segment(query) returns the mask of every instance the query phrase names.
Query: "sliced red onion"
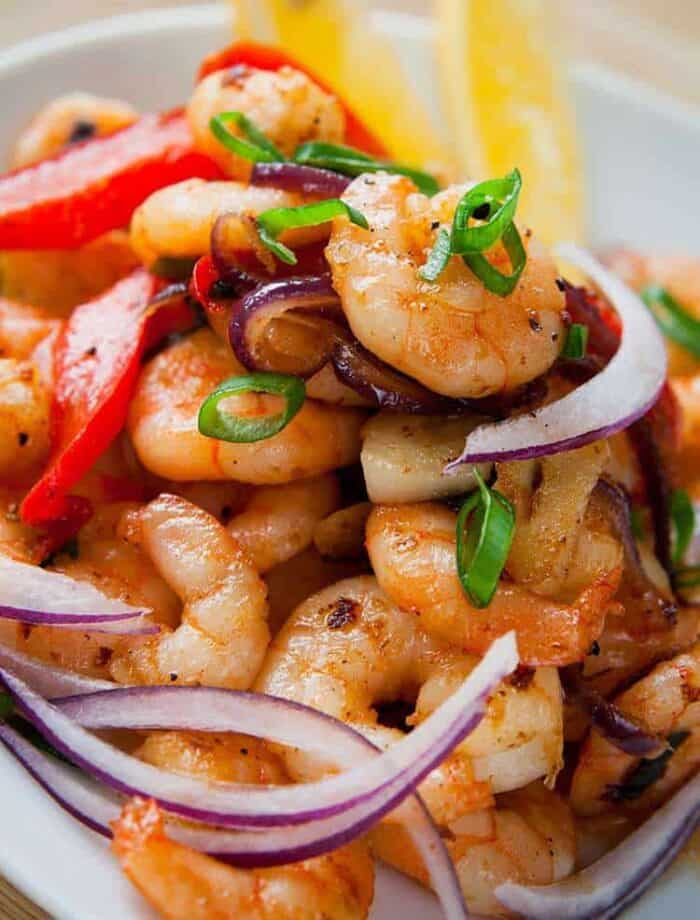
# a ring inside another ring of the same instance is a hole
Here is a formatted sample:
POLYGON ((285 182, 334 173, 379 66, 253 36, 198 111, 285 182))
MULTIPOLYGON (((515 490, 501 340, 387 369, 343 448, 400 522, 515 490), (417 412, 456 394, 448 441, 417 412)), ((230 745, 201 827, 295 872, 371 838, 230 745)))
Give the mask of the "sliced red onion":
POLYGON ((89 583, 75 580, 65 575, 47 570, 0 555, 0 616, 31 624, 86 629, 92 632, 143 635, 158 632, 158 627, 148 623, 143 616, 151 611, 136 608, 108 597, 89 583))
POLYGON ((463 463, 530 459, 574 449, 627 428, 648 411, 658 398, 666 378, 667 358, 663 338, 653 318, 636 294, 588 253, 572 244, 560 244, 555 253, 587 274, 615 308, 624 325, 620 347, 603 371, 562 398, 532 412, 502 422, 480 426, 468 436, 463 453, 445 468, 446 473, 463 463))
POLYGON ((299 193, 303 195, 324 198, 337 198, 341 196, 352 180, 345 176, 330 170, 286 162, 256 163, 251 174, 251 184, 259 186, 272 187, 299 193))
POLYGON ((332 286, 328 275, 280 279, 261 285, 246 295, 233 309, 229 326, 229 338, 235 354, 244 366, 251 370, 274 371, 308 377, 317 372, 328 360, 335 340, 334 329, 344 325, 345 321, 339 298, 332 286), (310 328, 304 338, 304 348, 279 352, 270 340, 272 325, 280 320, 293 312, 303 322, 303 314, 311 314, 307 322, 310 328))
POLYGON ((454 747, 476 727, 483 716, 490 692, 517 666, 518 659, 514 633, 510 633, 494 642, 487 654, 455 694, 429 718, 394 746, 367 765, 321 781, 297 786, 272 788, 231 786, 226 789, 194 778, 165 773, 126 754, 86 731, 55 706, 47 702, 9 671, 0 667, 0 676, 20 709, 55 748, 87 772, 119 792, 154 798, 167 810, 192 820, 232 827, 266 828, 320 820, 380 800, 383 813, 396 807, 454 747))
POLYGON ((52 698, 116 689, 118 685, 109 681, 85 677, 67 669, 55 667, 0 643, 0 666, 9 669, 43 697, 52 698))
POLYGON ((666 739, 648 733, 635 721, 627 716, 616 706, 583 682, 578 665, 560 669, 560 676, 568 699, 576 703, 588 714, 592 726, 613 745, 627 754, 640 757, 658 756, 669 748, 666 739))
POLYGON ((506 907, 522 916, 539 920, 611 920, 637 899, 667 868, 685 844, 700 822, 700 774, 698 774, 617 847, 590 866, 573 876, 553 885, 542 887, 528 887, 508 882, 496 889, 496 895, 506 907))
POLYGON ((337 340, 331 359, 336 375, 341 382, 378 407, 393 411, 420 414, 440 415, 471 411, 474 404, 467 401, 451 399, 435 393, 416 381, 402 374, 379 359, 349 335, 337 340))

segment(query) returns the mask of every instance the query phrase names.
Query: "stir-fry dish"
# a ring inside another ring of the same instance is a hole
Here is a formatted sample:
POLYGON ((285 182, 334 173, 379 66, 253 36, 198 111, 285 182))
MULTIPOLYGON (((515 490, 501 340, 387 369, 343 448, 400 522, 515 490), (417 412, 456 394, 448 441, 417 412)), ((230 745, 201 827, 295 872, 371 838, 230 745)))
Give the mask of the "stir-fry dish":
POLYGON ((325 83, 277 48, 240 42, 205 61, 186 109, 142 115, 122 101, 79 94, 59 98, 38 113, 15 144, 11 171, 0 178, 0 486, 0 740, 59 804, 110 844, 124 872, 158 913, 173 920, 367 918, 378 859, 436 891, 446 916, 614 917, 668 866, 694 829, 700 809, 700 645, 697 641, 700 568, 693 499, 700 495, 700 263, 622 251, 593 255, 570 244, 548 251, 518 212, 521 172, 458 184, 390 159, 381 142, 325 83))

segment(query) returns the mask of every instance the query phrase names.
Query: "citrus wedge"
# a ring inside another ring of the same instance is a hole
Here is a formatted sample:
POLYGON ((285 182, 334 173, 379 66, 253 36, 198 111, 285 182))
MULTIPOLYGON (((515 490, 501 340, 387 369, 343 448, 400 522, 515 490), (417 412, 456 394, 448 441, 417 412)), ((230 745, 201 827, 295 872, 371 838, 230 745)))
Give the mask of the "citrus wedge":
POLYGON ((517 165, 523 176, 523 189, 518 212, 546 242, 581 238, 583 230, 582 185, 573 114, 569 103, 564 74, 555 51, 561 45, 554 6, 545 0, 434 0, 438 23, 438 59, 445 110, 452 129, 454 150, 461 174, 477 179, 503 175, 517 165))

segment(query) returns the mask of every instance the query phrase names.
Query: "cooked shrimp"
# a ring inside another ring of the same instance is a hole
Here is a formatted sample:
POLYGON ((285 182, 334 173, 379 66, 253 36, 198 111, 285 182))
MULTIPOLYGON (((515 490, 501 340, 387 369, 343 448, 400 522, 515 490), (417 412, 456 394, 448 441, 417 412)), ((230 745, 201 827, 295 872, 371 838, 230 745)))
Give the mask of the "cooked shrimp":
MULTIPOLYGON (((311 140, 319 140, 341 143, 344 137, 345 119, 342 108, 335 97, 325 92, 304 73, 287 66, 275 71, 266 71, 244 66, 236 66, 228 70, 213 73, 199 83, 190 100, 187 111, 188 119, 197 148, 212 157, 231 178, 248 179, 253 164, 226 149, 210 131, 210 122, 213 117, 224 112, 239 111, 249 118, 286 156, 291 156, 299 144, 311 140)), ((241 133, 235 124, 228 124, 228 130, 234 134, 241 133)))
POLYGON ((5 481, 23 481, 29 475, 39 473, 48 455, 49 449, 49 415, 50 395, 36 367, 28 362, 0 358, 0 428, 2 435, 0 442, 0 477, 5 481))
MULTIPOLYGON (((258 242, 253 219, 266 210, 279 207, 292 207, 303 203, 303 198, 298 194, 272 188, 250 186, 237 182, 208 182, 198 179, 191 179, 164 188, 152 194, 133 214, 130 232, 131 246, 140 259, 148 266, 161 257, 197 257, 209 251, 211 230, 219 216, 227 214, 227 241, 233 249, 248 251, 256 249, 258 242)), ((324 239, 328 236, 328 225, 286 231, 281 238, 284 242, 293 247, 324 239)))
MULTIPOLYGON (((503 882, 513 881, 528 885, 546 885, 565 877, 573 871, 576 853, 576 840, 574 822, 568 805, 559 795, 548 790, 542 784, 532 784, 526 788, 498 797, 497 807, 468 814, 458 822, 459 829, 445 842, 455 864, 468 908, 479 916, 497 917, 513 915, 500 904, 494 892, 503 882)), ((380 858, 426 885, 428 881, 423 867, 403 829, 381 823, 371 832, 372 849, 380 858)))
POLYGON ((113 677, 124 683, 192 683, 241 689, 249 687, 259 668, 268 645, 266 589, 260 577, 244 551, 220 523, 201 509, 176 496, 161 495, 123 524, 129 539, 142 546, 158 570, 183 603, 180 625, 172 631, 161 631, 160 635, 116 652, 109 666, 113 677))
POLYGON ((0 271, 3 295, 16 301, 40 307, 52 316, 67 317, 74 307, 90 300, 109 288, 140 264, 129 243, 129 238, 125 230, 115 230, 101 236, 77 250, 14 250, 0 254, 0 271))
MULTIPOLYGON (((93 517, 78 533, 75 546, 57 554, 48 567, 81 581, 89 581, 107 595, 139 607, 150 608, 155 622, 172 626, 178 623, 180 605, 173 591, 158 573, 149 557, 139 548, 125 541, 118 533, 123 516, 138 510, 140 506, 135 503, 114 503, 99 507, 93 517)), ((88 676, 109 679, 111 675, 110 666, 116 650, 138 640, 102 633, 93 633, 42 626, 33 627, 8 621, 0 621, 1 639, 21 651, 53 664, 68 668, 88 676)), ((3 529, 14 528, 16 537, 28 530, 19 522, 8 521, 3 529)), ((39 562, 33 553, 26 561, 39 562)))
MULTIPOLYGON (((209 330, 203 329, 165 349, 144 368, 130 409, 128 428, 139 459, 147 469, 167 479, 185 481, 233 479, 256 484, 280 484, 321 474, 357 461, 360 450, 360 429, 364 416, 359 410, 331 407, 308 399, 300 412, 285 429, 273 437, 257 443, 229 443, 205 437, 198 432, 197 417, 202 402, 224 379, 243 373, 243 369, 225 345, 209 330)), ((278 411, 280 397, 246 394, 226 400, 230 411, 256 415, 278 411)))
POLYGON ((456 515, 444 506, 426 503, 417 505, 377 506, 370 516, 367 528, 367 547, 377 579, 392 600, 404 609, 416 612, 425 630, 470 652, 483 654, 495 638, 512 629, 516 629, 521 662, 530 665, 561 665, 583 659, 603 629, 608 604, 618 585, 621 572, 619 568, 604 574, 585 588, 571 605, 545 599, 514 583, 502 581, 486 612, 478 610, 471 605, 460 584, 455 563, 456 515))
POLYGON ((340 494, 337 479, 331 474, 280 486, 263 487, 256 490, 245 509, 231 521, 228 530, 248 553, 261 574, 305 550, 312 542, 316 525, 339 506, 340 494))
POLYGON ((594 529, 593 510, 587 515, 591 494, 608 461, 609 453, 606 442, 600 441, 576 450, 544 458, 540 461, 524 461, 498 464, 496 487, 515 507, 516 523, 513 541, 507 564, 507 572, 519 584, 526 585, 536 593, 548 596, 560 596, 563 589, 573 594, 602 574, 622 565, 622 549, 619 542, 599 528, 594 529))
POLYGON ((24 167, 59 153, 65 146, 99 136, 111 134, 133 123, 139 115, 129 103, 118 100, 80 92, 74 92, 55 99, 38 112, 17 140, 11 159, 11 167, 16 168, 24 167))
POLYGON ((424 264, 439 224, 449 224, 465 187, 453 187, 430 199, 418 193, 409 178, 381 174, 356 178, 342 198, 366 215, 370 231, 336 220, 326 252, 334 284, 353 332, 365 346, 385 361, 439 393, 457 397, 479 397, 511 390, 546 372, 559 355, 563 330, 564 297, 556 287, 557 269, 547 252, 532 236, 524 240, 528 253, 527 265, 513 293, 504 298, 488 292, 461 260, 454 258, 436 283, 422 282, 416 272, 424 264))
MULTIPOLYGON (((366 576, 343 580, 306 600, 296 609, 273 640, 255 686, 257 690, 305 703, 350 723, 376 743, 388 747, 403 735, 401 731, 379 725, 376 704, 417 699, 409 724, 424 721, 463 681, 479 661, 423 634, 414 615, 400 610, 385 596, 373 578, 366 576)), ((490 804, 492 793, 525 785, 537 777, 555 775, 560 766, 562 737, 561 693, 556 669, 547 668, 536 671, 528 684, 505 682, 494 694, 482 724, 422 785, 420 790, 437 819, 445 824, 470 811, 490 804)), ((312 779, 324 768, 315 756, 286 751, 287 764, 294 778, 312 779)))
POLYGON ((54 334, 61 324, 39 308, 0 298, 0 358, 29 359, 39 344, 48 336, 54 334))
POLYGON ((256 920, 360 920, 367 917, 373 896, 373 865, 363 844, 351 844, 329 855, 272 869, 248 870, 238 869, 174 842, 166 836, 161 815, 155 803, 136 799, 127 805, 113 827, 114 835, 113 848, 126 874, 149 902, 168 920, 232 920, 236 918, 256 920))
POLYGON ((580 815, 596 815, 616 807, 644 810, 654 809, 666 800, 700 766, 700 644, 696 644, 670 660, 657 664, 653 670, 615 698, 615 703, 621 711, 639 723, 644 730, 672 742, 657 771, 648 769, 645 781, 634 775, 641 760, 621 751, 593 730, 581 750, 571 789, 571 800, 574 810, 580 815))

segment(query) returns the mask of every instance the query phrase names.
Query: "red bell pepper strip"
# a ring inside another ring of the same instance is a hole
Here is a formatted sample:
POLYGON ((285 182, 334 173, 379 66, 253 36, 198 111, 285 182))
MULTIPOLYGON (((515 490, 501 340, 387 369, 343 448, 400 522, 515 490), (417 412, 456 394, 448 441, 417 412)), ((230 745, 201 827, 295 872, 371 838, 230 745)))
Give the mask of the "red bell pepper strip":
POLYGON ((247 66, 262 70, 275 71, 284 66, 290 66, 306 74, 323 90, 335 96, 344 110, 346 121, 346 135, 345 139, 348 144, 376 157, 388 159, 389 153, 386 147, 362 121, 336 91, 320 76, 287 52, 275 47, 251 41, 234 43, 221 51, 212 54, 205 58, 200 67, 198 74, 198 81, 217 71, 231 68, 237 65, 247 66))
POLYGON ((71 516, 76 497, 67 495, 69 489, 84 475, 122 429, 135 387, 143 353, 166 334, 192 326, 193 314, 182 298, 158 306, 151 302, 163 283, 142 269, 138 269, 99 297, 75 309, 56 343, 54 358, 55 378, 51 415, 52 455, 47 469, 25 498, 20 510, 24 522, 35 526, 71 516))
POLYGON ((221 172, 210 158, 194 150, 185 117, 180 110, 169 114, 143 116, 131 126, 109 136, 95 138, 69 148, 54 157, 0 177, 0 249, 70 249, 79 247, 106 232, 127 225, 135 208, 155 191, 165 186, 193 177, 208 179, 221 178, 221 172))

